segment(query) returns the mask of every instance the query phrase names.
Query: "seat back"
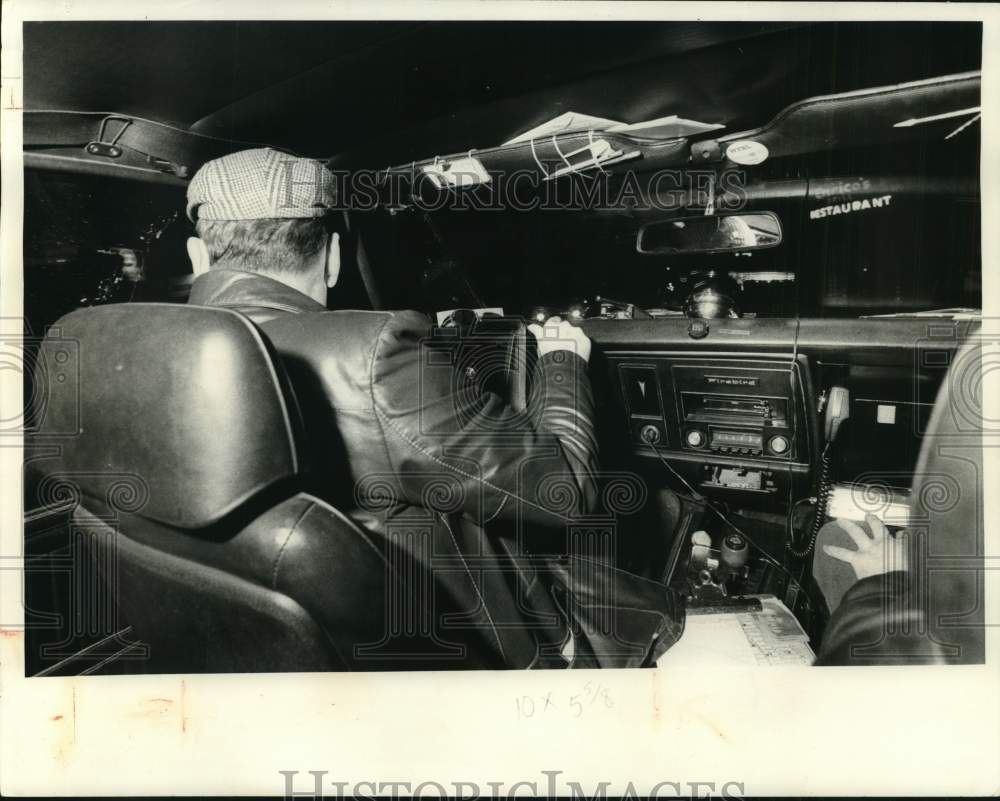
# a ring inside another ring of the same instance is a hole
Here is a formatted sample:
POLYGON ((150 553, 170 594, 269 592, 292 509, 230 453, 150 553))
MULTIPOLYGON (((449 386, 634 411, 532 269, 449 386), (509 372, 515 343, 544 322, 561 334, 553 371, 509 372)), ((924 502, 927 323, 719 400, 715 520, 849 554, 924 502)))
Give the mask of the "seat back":
POLYGON ((151 672, 373 669, 384 666, 375 647, 384 637, 386 586, 392 575, 382 554, 368 536, 330 506, 301 490, 298 410, 265 340, 247 319, 231 311, 162 304, 126 304, 77 310, 61 319, 45 337, 38 359, 39 409, 34 445, 51 447, 52 456, 36 461, 41 495, 76 498, 75 529, 109 588, 114 604, 146 650, 151 672))
POLYGON ((981 387, 983 372, 979 339, 974 337, 956 353, 940 389, 923 440, 914 476, 907 540, 909 566, 905 573, 884 574, 879 582, 870 580, 861 594, 862 581, 849 590, 826 631, 821 661, 827 664, 982 664, 985 657, 985 618, 983 493, 983 444, 984 422, 981 387))
POLYGON ((912 487, 911 533, 917 541, 915 570, 924 583, 917 599, 926 614, 928 636, 941 651, 943 662, 980 665, 985 659, 984 513, 983 438, 986 423, 982 398, 983 358, 980 337, 973 336, 954 356, 936 400, 923 440, 912 487))

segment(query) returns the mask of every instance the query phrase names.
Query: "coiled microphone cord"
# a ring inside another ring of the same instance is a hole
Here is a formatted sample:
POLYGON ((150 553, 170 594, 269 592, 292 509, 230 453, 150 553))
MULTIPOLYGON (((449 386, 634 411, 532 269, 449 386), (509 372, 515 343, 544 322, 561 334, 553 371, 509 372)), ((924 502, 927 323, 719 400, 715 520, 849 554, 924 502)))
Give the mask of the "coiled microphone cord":
POLYGON ((792 527, 792 521, 794 510, 802 501, 797 502, 789 509, 788 518, 788 535, 786 545, 787 550, 796 558, 804 558, 810 555, 814 548, 818 534, 824 522, 829 501, 833 488, 830 478, 831 468, 830 443, 828 442, 821 455, 818 488, 813 517, 808 540, 804 548, 800 549, 795 547, 795 534, 792 527))

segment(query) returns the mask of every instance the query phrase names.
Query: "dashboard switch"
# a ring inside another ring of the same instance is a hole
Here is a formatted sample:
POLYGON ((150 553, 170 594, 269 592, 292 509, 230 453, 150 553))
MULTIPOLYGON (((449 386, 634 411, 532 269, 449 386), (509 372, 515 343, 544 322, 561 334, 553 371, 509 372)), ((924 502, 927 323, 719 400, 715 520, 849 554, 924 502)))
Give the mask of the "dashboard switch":
POLYGON ((687 432, 685 437, 686 443, 693 448, 701 448, 705 443, 705 436, 700 430, 692 429, 687 432))
POLYGON ((662 437, 660 430, 656 425, 648 424, 643 426, 640 432, 640 436, 643 441, 653 445, 655 445, 659 443, 662 437))
POLYGON ((779 455, 786 453, 789 448, 789 441, 784 435, 776 435, 769 440, 769 447, 772 452, 779 455))

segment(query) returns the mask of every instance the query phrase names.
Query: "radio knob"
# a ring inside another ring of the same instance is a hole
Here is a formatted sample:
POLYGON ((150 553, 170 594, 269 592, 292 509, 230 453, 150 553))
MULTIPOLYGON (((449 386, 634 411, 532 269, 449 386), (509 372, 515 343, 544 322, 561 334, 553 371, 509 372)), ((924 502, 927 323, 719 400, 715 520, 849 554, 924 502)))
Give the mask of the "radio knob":
POLYGON ((686 442, 690 447, 699 448, 704 444, 705 440, 704 434, 700 431, 696 429, 692 429, 686 433, 686 442))
POLYGON ((769 446, 773 453, 778 454, 784 454, 789 448, 789 441, 785 436, 779 435, 775 435, 769 442, 769 446))

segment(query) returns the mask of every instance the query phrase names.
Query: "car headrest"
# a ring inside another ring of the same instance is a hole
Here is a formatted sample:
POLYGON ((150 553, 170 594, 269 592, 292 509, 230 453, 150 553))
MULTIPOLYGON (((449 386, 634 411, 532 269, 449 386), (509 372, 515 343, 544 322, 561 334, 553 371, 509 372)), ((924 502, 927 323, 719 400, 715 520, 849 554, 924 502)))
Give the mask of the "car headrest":
POLYGON ((63 317, 47 332, 38 356, 35 383, 37 442, 58 445, 56 456, 45 460, 45 474, 69 482, 79 494, 107 504, 111 492, 125 492, 129 512, 173 526, 193 529, 211 525, 260 493, 299 472, 293 412, 264 340, 248 320, 233 311, 167 304, 118 304, 77 310, 63 317))

